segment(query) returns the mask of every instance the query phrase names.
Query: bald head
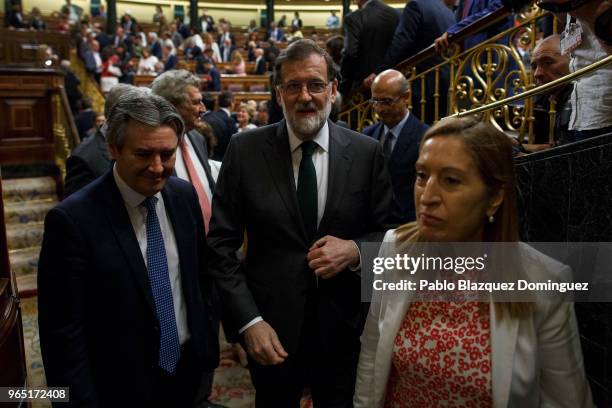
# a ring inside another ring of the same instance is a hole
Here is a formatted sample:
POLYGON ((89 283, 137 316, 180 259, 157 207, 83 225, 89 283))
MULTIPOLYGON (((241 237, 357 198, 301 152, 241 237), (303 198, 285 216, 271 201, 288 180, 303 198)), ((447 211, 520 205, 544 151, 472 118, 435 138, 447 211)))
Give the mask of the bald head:
POLYGON ((560 35, 551 35, 538 43, 532 53, 531 62, 531 66, 536 85, 540 85, 548 83, 565 75, 569 74, 569 54, 561 55, 560 48, 560 35))
POLYGON ((401 121, 406 114, 410 96, 410 83, 401 72, 391 69, 382 72, 375 78, 371 86, 373 105, 374 110, 381 118, 385 125, 391 128, 401 121))

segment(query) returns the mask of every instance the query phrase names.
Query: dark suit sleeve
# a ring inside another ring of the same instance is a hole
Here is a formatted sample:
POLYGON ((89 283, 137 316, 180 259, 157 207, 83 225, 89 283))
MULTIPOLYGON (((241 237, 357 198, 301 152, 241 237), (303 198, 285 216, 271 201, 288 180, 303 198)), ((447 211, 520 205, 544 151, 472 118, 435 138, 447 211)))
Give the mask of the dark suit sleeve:
POLYGON ((397 27, 391 44, 385 55, 383 64, 376 69, 377 74, 386 69, 391 68, 403 60, 412 56, 409 54, 418 35, 419 28, 422 23, 422 12, 419 6, 416 2, 409 2, 404 9, 397 27))
POLYGON ((81 189, 92 181, 97 178, 92 170, 85 160, 78 156, 71 156, 67 159, 66 166, 66 172, 64 193, 66 197, 81 189))
POLYGON ((347 94, 350 89, 354 74, 355 64, 356 64, 360 45, 359 40, 360 26, 360 22, 355 15, 349 15, 345 18, 344 25, 345 37, 344 44, 344 48, 342 52, 341 73, 342 80, 340 86, 340 93, 347 94))
POLYGON ((382 241, 385 231, 396 226, 394 221, 398 217, 393 205, 393 196, 391 184, 391 180, 385 160, 381 144, 377 143, 373 154, 372 165, 370 198, 369 196, 371 213, 367 230, 369 232, 353 240, 359 245, 362 242, 382 241))
POLYGON ((241 263, 237 257, 237 252, 243 242, 245 226, 243 202, 241 194, 241 159, 238 145, 234 138, 226 152, 217 182, 213 198, 211 227, 208 235, 210 270, 218 288, 223 307, 223 323, 230 336, 234 335, 238 330, 260 314, 246 282, 246 277, 241 263))
POLYGON ((96 392, 90 366, 88 348, 85 331, 84 315, 87 309, 85 299, 88 294, 84 280, 89 266, 85 258, 87 250, 81 246, 82 238, 76 226, 69 215, 57 207, 48 213, 45 220, 45 229, 38 269, 38 303, 40 338, 41 348, 48 386, 70 387, 70 400, 72 406, 87 407, 97 407, 96 392))
POLYGON ((503 7, 502 0, 492 0, 487 6, 478 12, 463 19, 454 25, 448 28, 447 31, 450 34, 455 34, 467 27, 475 23, 475 22, 502 7, 503 7))

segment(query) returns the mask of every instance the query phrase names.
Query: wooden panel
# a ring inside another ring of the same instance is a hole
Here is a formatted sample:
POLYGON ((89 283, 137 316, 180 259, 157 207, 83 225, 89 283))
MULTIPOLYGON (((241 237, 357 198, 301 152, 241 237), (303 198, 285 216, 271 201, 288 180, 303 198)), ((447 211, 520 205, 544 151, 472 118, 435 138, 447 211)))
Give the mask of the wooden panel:
POLYGON ((60 73, 53 70, 21 69, 0 69, 0 164, 26 164, 46 162, 54 163, 53 108, 53 94, 57 92, 57 87, 63 85, 63 77, 60 73))
POLYGON ((62 59, 69 59, 70 39, 69 34, 47 31, 11 30, 0 28, 0 62, 3 64, 15 64, 34 67, 42 67, 41 48, 45 45, 52 47, 54 51, 62 59))

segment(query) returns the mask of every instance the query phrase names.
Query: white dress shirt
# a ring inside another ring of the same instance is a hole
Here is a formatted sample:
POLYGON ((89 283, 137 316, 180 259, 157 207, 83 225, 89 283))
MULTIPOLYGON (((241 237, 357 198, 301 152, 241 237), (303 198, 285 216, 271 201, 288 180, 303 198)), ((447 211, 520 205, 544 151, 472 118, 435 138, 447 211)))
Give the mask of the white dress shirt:
MULTIPOLYGON (((208 198, 210 204, 212 202, 212 194, 210 185, 203 166, 199 159, 190 139, 187 135, 184 135, 184 140, 187 146, 189 154, 201 183, 203 186, 208 198)), ((179 146, 176 151, 176 156, 175 169, 177 177, 187 181, 191 183, 181 150, 179 146)))
MULTIPOLYGON (((179 339, 180 344, 184 344, 190 337, 187 321, 187 316, 185 300, 182 291, 180 267, 176 240, 172 226, 166 210, 162 195, 159 191, 155 196, 159 199, 156 206, 156 212, 160 225, 165 247, 175 315, 179 339)), ((125 183, 118 174, 115 163, 113 170, 114 179, 124 201, 125 206, 138 242, 145 265, 147 264, 147 257, 146 252, 147 248, 146 221, 147 209, 140 204, 147 198, 134 190, 125 183)))

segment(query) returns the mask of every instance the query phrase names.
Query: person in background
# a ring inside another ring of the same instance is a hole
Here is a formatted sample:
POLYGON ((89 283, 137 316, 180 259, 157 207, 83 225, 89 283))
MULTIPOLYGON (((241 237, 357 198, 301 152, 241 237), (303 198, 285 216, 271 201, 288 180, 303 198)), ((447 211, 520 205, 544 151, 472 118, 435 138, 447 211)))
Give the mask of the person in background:
POLYGON ((245 63, 241 53, 240 50, 234 50, 231 57, 232 69, 233 73, 236 75, 245 76, 246 72, 245 63))
POLYGON ((109 92, 111 88, 119 83, 119 79, 123 74, 120 68, 120 64, 121 62, 119 56, 113 52, 103 63, 103 68, 100 77, 100 83, 101 91, 105 93, 109 92))
POLYGON ((245 103, 241 103, 236 113, 238 133, 257 128, 255 124, 251 123, 255 113, 250 106, 245 103))
MULTIPOLYGON (((341 81, 338 89, 348 102, 353 93, 363 89, 363 80, 370 75, 384 58, 385 53, 392 41, 394 33, 399 21, 400 12, 379 0, 357 0, 358 10, 347 15, 344 19, 345 40, 341 68, 341 81)), ((370 94, 368 89, 366 94, 370 94)))
POLYGON ((40 10, 38 7, 33 7, 31 13, 30 23, 29 23, 31 28, 35 30, 40 31, 46 30, 47 27, 45 22, 43 21, 40 10))
POLYGON ((150 51, 150 55, 152 55, 159 59, 162 57, 162 47, 163 47, 161 38, 159 40, 157 33, 153 32, 149 32, 147 35, 148 42, 148 46, 150 51))
POLYGON ((340 21, 338 17, 336 15, 336 11, 332 10, 326 21, 326 27, 329 29, 335 29, 340 27, 340 21))
POLYGON ((222 61, 221 60, 221 55, 219 46, 214 40, 213 42, 213 37, 210 33, 205 33, 203 36, 204 47, 203 51, 207 51, 205 50, 210 49, 212 50, 212 60, 217 63, 222 61))
POLYGON ((344 45, 344 37, 341 35, 334 35, 329 37, 325 44, 326 50, 330 55, 334 61, 335 64, 339 67, 341 66, 342 56, 342 52, 344 45))
POLYGON ((264 57, 264 50, 260 48, 256 48, 254 52, 255 52, 255 67, 254 74, 257 75, 262 75, 266 73, 267 71, 267 63, 264 57))
POLYGON ((285 42, 286 40, 282 28, 278 27, 276 23, 271 21, 270 26, 265 39, 267 41, 281 42, 285 42))
POLYGON ((7 27, 15 29, 21 29, 26 28, 26 25, 22 11, 20 3, 12 3, 6 17, 5 18, 7 22, 7 27))
POLYGON ((156 5, 155 8, 155 12, 153 15, 152 19, 153 23, 159 23, 164 15, 161 5, 156 5))
POLYGON ((236 46, 232 44, 232 43, 231 39, 227 38, 226 37, 223 44, 220 48, 221 62, 230 62, 233 54, 236 49, 236 46))
MULTIPOLYGON (((585 375, 580 340, 573 303, 560 297, 536 295, 531 302, 508 302, 489 294, 490 302, 471 298, 469 292, 451 293, 451 296, 464 295, 465 300, 420 301, 414 291, 405 291, 400 295, 381 290, 379 298, 372 302, 363 333, 354 400, 354 408, 402 407, 408 400, 415 406, 531 407, 541 406, 583 408, 593 407, 591 392, 585 375)), ((526 276, 533 282, 564 281, 571 272, 568 267, 526 245, 519 244, 516 190, 511 144, 508 137, 489 123, 472 118, 445 118, 430 128, 423 138, 416 165, 415 200, 418 220, 387 232, 378 256, 386 259, 408 253, 411 244, 419 242, 446 243, 470 242, 483 243, 495 242, 516 243, 516 261, 521 263, 526 276)), ((390 271, 380 275, 384 283, 396 282, 407 277, 402 271, 390 271)))
POLYGON ((155 56, 150 54, 149 50, 147 48, 143 48, 142 52, 142 56, 139 61, 138 65, 137 74, 140 75, 156 75, 155 69, 155 65, 159 62, 158 58, 155 56))
POLYGON ((196 72, 201 75, 203 75, 206 82, 205 90, 211 92, 219 92, 221 89, 220 73, 219 72, 212 61, 208 58, 202 58, 202 65, 197 64, 196 68, 196 72))
POLYGON ((86 132, 85 139, 84 137, 83 142, 89 138, 91 137, 95 137, 95 135, 104 123, 105 123, 106 119, 103 113, 96 113, 95 121, 94 126, 93 128, 86 132))
POLYGON ((284 29, 287 25, 286 20, 287 19, 286 15, 283 14, 279 20, 277 24, 279 25, 277 26, 284 29))
POLYGON ((303 35, 300 29, 301 28, 295 27, 297 26, 292 26, 291 29, 291 34, 287 37, 287 41, 290 42, 297 41, 295 40, 303 39, 303 35))
POLYGON ((166 41, 163 48, 162 55, 162 62, 164 63, 163 70, 165 72, 171 70, 175 68, 177 63, 177 58, 175 54, 175 48, 171 42, 166 41))
POLYGON ((91 99, 87 98, 82 98, 79 103, 80 107, 78 114, 74 118, 75 124, 79 135, 81 140, 85 138, 87 134, 95 125, 96 113, 93 109, 91 99))
POLYGON ((379 122, 364 129, 363 133, 376 139, 382 144, 386 163, 390 174, 394 195, 394 202, 399 210, 400 220, 403 223, 415 220, 414 192, 415 166, 418 157, 419 143, 428 126, 424 124, 407 109, 410 99, 410 83, 401 72, 394 70, 387 70, 379 74, 373 82, 371 88, 373 109, 380 118, 379 122))
POLYGON ((215 25, 214 18, 208 14, 208 10, 204 9, 199 19, 200 27, 202 33, 211 33, 215 31, 216 29, 215 25))
POLYGON ((297 12, 294 12, 294 18, 293 18, 291 23, 291 27, 297 28, 298 30, 302 28, 302 21, 300 17, 299 12, 295 11, 297 12))
POLYGON ((145 47, 142 44, 141 36, 139 35, 132 35, 132 48, 131 57, 138 58, 142 57, 142 52, 145 47))
MULTIPOLYGON (((535 137, 534 144, 522 143, 522 151, 528 153, 535 152, 549 148, 555 145, 565 144, 574 141, 573 132, 569 131, 569 124, 571 113, 570 97, 574 85, 570 83, 564 86, 555 88, 549 93, 543 94, 537 97, 534 102, 534 131, 535 137), (549 141, 551 99, 555 104, 555 114, 552 146, 549 141)), ((569 55, 561 55, 560 48, 560 35, 552 35, 539 42, 532 51, 531 60, 531 67, 534 81, 537 86, 545 84, 569 74, 569 55)))
POLYGON ((60 12, 62 15, 66 16, 70 25, 76 24, 81 18, 83 14, 83 10, 80 6, 72 4, 70 0, 65 0, 65 4, 61 7, 60 12))
POLYGON ((253 122, 258 127, 264 126, 268 124, 268 101, 261 101, 258 106, 256 116, 253 122))
POLYGON ((247 32, 250 36, 253 33, 257 33, 259 29, 259 28, 255 19, 251 19, 247 28, 247 32))

